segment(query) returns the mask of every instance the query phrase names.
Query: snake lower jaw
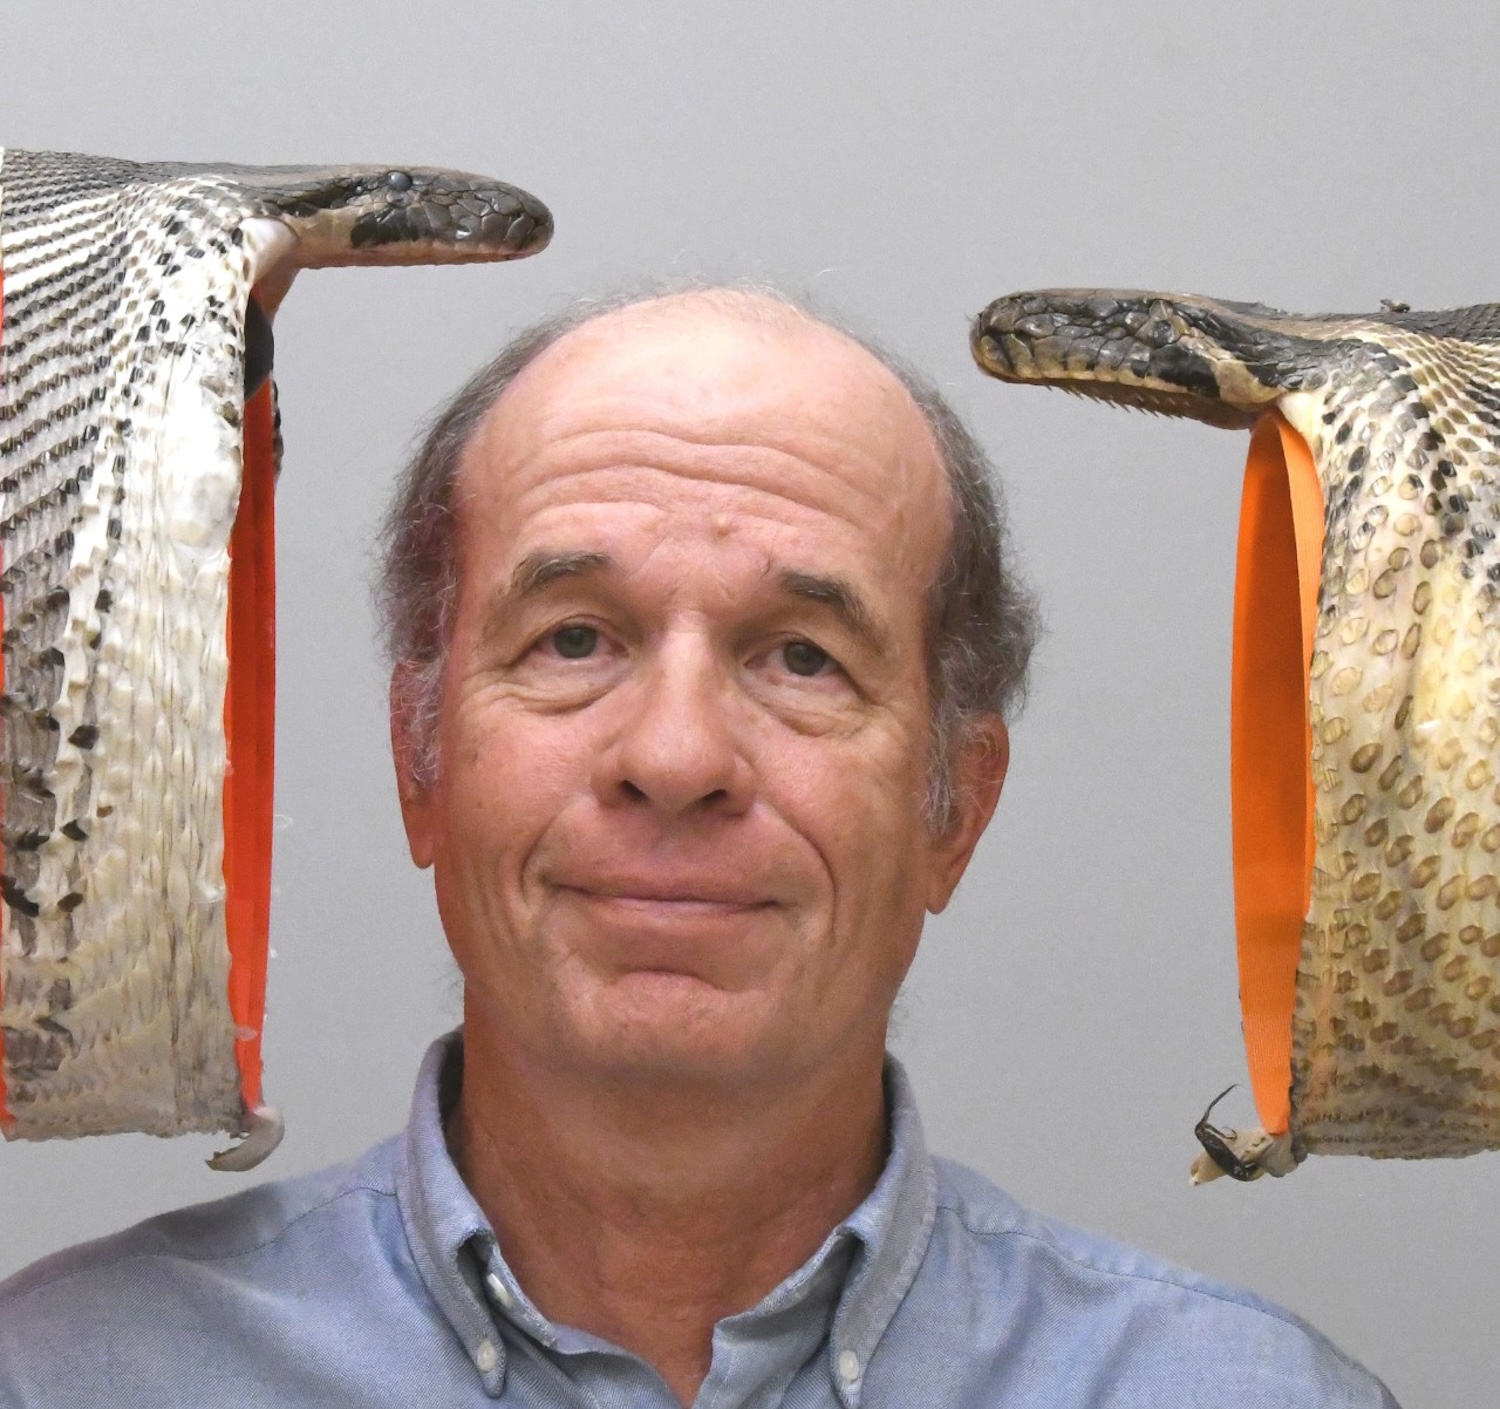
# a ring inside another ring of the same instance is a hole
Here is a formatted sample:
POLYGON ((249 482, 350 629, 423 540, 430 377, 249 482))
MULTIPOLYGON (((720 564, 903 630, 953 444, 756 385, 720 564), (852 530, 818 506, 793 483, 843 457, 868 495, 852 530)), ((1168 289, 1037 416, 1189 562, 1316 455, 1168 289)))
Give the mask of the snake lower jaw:
POLYGON ((992 360, 977 339, 974 345, 975 360, 988 375, 1009 383, 1053 388, 1076 396, 1176 419, 1190 419, 1224 429, 1248 429, 1254 425, 1263 408, 1249 409, 1178 390, 1169 390, 1139 382, 1095 380, 1065 373, 1055 375, 1018 371, 1014 364, 992 360))
POLYGON ((504 212, 496 212, 473 218, 468 224, 430 233, 412 229, 403 222, 369 222, 349 232, 327 216, 307 220, 284 218, 297 240, 296 263, 303 268, 499 262, 527 257, 545 248, 554 233, 550 213, 535 202, 504 212))
POLYGON ((269 789, 272 700, 270 481, 280 449, 273 395, 265 395, 274 357, 271 318, 300 269, 326 265, 478 262, 519 258, 546 244, 552 221, 535 197, 492 179, 420 167, 258 168, 140 162, 0 147, 0 270, 4 283, 0 524, 6 620, 1 768, 5 839, 0 896, 0 1134, 24 1140, 130 1131, 230 1131, 245 1139, 210 1161, 215 1169, 249 1169, 276 1146, 282 1122, 260 1099, 260 1053, 269 908, 269 789))
POLYGON ((206 1161, 208 1167, 218 1172, 247 1172, 261 1163, 280 1145, 285 1133, 284 1121, 278 1109, 267 1105, 261 1105, 245 1112, 241 1142, 216 1153, 206 1161))

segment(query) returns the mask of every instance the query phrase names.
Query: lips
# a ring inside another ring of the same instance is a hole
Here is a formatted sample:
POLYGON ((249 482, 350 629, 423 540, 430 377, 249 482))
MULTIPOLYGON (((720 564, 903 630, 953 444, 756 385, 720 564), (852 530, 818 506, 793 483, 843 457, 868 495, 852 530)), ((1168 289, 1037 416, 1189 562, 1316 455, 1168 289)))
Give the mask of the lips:
POLYGON ((754 834, 753 828, 729 828, 697 836, 663 835, 658 827, 614 827, 614 835, 599 836, 592 827, 554 827, 535 854, 530 868, 536 881, 558 901, 587 904, 603 921, 608 915, 629 925, 631 912, 648 924, 650 915, 687 920, 696 913, 708 920, 750 912, 806 906, 816 893, 807 860, 783 839, 754 834))
POLYGON ((698 872, 581 874, 571 869, 567 875, 549 880, 562 917, 572 916, 553 932, 593 969, 621 979, 628 975, 691 979, 725 991, 751 987, 781 953, 780 902, 770 886, 698 872))
POLYGON ((576 893, 591 899, 640 905, 644 907, 665 906, 697 907, 707 909, 751 909, 777 903, 769 887, 701 876, 614 875, 605 877, 580 876, 554 878, 553 883, 557 889, 576 893))

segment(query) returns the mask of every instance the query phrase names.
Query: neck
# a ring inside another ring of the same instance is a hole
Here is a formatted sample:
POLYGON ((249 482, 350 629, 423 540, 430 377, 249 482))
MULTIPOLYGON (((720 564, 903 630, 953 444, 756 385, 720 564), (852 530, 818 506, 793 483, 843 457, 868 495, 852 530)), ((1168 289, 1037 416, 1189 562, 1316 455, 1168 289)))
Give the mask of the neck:
POLYGON ((653 1364, 683 1404, 691 1404, 709 1368, 715 1323, 752 1306, 811 1257, 832 1229, 869 1194, 884 1164, 887 1135, 879 1047, 816 1078, 727 1089, 670 1082, 603 1080, 527 1060, 472 1004, 466 1004, 464 1075, 461 1099, 448 1131, 457 1167, 495 1230, 507 1263, 542 1315, 610 1340, 653 1364))

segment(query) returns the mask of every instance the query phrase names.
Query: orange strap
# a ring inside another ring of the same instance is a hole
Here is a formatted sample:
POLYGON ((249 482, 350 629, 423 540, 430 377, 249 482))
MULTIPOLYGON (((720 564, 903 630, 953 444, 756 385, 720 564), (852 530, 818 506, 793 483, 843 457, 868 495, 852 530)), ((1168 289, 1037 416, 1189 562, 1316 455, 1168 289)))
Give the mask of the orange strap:
POLYGON ((1231 759, 1234 886, 1242 1021, 1253 1094, 1262 1125, 1274 1135, 1289 1128, 1293 1006, 1303 925, 1310 903, 1314 851, 1309 672, 1317 617, 1323 538, 1324 504, 1320 481, 1306 442, 1277 411, 1262 415, 1252 432, 1242 498, 1235 591, 1231 704, 1231 759))
POLYGON ((226 887, 226 924, 230 954, 229 1004, 237 1030, 236 1053, 245 1104, 250 1110, 261 1104, 261 1033, 264 1022, 269 933, 273 804, 275 677, 274 486, 275 473, 274 416, 269 380, 245 407, 243 474, 239 506, 231 535, 227 637, 229 670, 224 711, 228 758, 224 789, 224 872, 226 887))

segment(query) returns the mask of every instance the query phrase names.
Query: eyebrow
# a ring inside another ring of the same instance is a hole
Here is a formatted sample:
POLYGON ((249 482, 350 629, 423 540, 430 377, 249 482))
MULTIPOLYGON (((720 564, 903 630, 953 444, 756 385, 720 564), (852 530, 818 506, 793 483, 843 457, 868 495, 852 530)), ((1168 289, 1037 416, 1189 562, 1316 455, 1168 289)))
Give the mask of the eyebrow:
POLYGON ((783 592, 828 608, 850 632, 878 654, 888 654, 889 642, 887 635, 878 625, 872 612, 856 588, 847 579, 791 569, 780 572, 779 584, 783 592))
POLYGON ((515 567, 505 594, 507 598, 521 600, 538 592, 560 578, 592 575, 615 566, 614 561, 608 554, 595 551, 561 551, 543 550, 528 555, 515 567))

